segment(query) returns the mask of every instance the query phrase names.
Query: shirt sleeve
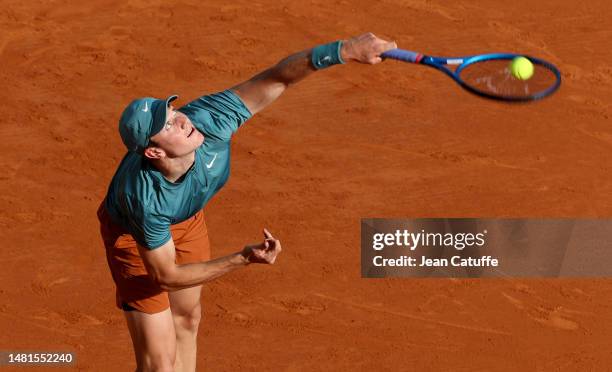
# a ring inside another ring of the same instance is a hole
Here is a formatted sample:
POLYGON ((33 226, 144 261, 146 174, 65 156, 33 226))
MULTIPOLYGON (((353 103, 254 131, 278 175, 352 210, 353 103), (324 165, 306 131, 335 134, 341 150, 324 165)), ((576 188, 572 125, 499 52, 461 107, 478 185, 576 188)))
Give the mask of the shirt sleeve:
POLYGON ((241 99, 230 89, 217 93, 203 96, 185 105, 178 110, 188 116, 198 130, 202 131, 206 135, 215 137, 221 140, 228 141, 241 125, 249 119, 252 115, 241 99))
POLYGON ((170 231, 170 221, 165 218, 151 214, 145 207, 142 206, 134 209, 127 217, 128 229, 131 234, 138 244, 150 250, 156 249, 169 241, 172 237, 170 231))

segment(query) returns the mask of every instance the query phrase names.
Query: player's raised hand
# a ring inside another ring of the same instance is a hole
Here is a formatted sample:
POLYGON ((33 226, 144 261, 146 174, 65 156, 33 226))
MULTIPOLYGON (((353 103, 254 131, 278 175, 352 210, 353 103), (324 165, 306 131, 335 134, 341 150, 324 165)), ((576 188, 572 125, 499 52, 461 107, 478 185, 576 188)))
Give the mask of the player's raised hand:
POLYGON ((258 244, 248 245, 243 249, 242 254, 248 261, 249 263, 253 263, 274 264, 277 256, 282 250, 281 244, 279 240, 274 238, 272 234, 265 228, 263 229, 264 241, 258 244))
POLYGON ((388 41, 381 39, 371 33, 367 33, 349 39, 342 44, 341 55, 344 61, 355 61, 368 64, 376 64, 382 61, 380 55, 387 50, 396 49, 398 45, 393 41, 388 41))

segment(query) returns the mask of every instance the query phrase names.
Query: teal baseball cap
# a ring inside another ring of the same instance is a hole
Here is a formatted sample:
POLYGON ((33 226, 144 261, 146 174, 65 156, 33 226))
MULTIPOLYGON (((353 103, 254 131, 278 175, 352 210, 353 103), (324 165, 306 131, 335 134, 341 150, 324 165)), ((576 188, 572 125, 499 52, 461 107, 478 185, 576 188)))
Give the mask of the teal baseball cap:
POLYGON ((119 123, 119 131, 123 142, 128 150, 141 153, 146 149, 150 142, 150 138, 160 132, 166 121, 169 105, 173 101, 179 97, 176 95, 171 95, 165 100, 149 97, 135 99, 126 107, 121 116, 119 123))

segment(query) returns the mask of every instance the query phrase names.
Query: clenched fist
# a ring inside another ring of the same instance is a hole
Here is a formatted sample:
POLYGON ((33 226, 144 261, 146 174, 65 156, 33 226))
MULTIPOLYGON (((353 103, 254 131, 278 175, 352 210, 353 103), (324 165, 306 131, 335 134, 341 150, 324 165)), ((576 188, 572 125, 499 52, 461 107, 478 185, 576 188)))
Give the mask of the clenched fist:
POLYGON ((380 55, 384 52, 392 49, 396 49, 398 45, 393 41, 388 41, 381 39, 371 33, 367 33, 349 39, 343 42, 341 50, 342 59, 347 62, 353 60, 361 63, 372 64, 376 64, 382 61, 380 55))

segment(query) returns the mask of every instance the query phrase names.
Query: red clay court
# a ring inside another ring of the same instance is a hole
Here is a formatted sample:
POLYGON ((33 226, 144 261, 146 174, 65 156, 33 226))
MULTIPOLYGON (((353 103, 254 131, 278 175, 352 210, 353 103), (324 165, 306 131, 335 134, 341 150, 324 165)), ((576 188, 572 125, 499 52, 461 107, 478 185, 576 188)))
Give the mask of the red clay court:
POLYGON ((3 244, 0 277, 0 350, 75 350, 78 370, 133 370, 135 366, 124 316, 114 306, 114 287, 106 264, 95 211, 125 150, 116 127, 121 110, 134 97, 180 94, 179 106, 198 96, 231 87, 296 51, 368 31, 397 42, 401 48, 448 56, 504 51, 530 54, 553 62, 563 73, 563 86, 553 97, 528 105, 507 105, 471 96, 433 69, 388 61, 376 66, 351 64, 322 71, 293 87, 273 105, 249 121, 233 139, 232 173, 226 186, 205 209, 214 258, 258 240, 265 225, 282 241, 284 250, 274 267, 250 267, 205 285, 203 296, 204 316, 199 335, 199 368, 213 371, 410 370, 490 371, 495 370, 603 370, 612 363, 609 342, 612 331, 612 283, 609 279, 493 280, 433 279, 361 279, 360 274, 360 219, 366 217, 612 217, 612 132, 611 5, 609 1, 466 1, 417 0, 274 2, 98 0, 86 2, 54 1, 3 2, 0 8, 1 107, 0 222, 3 244))

